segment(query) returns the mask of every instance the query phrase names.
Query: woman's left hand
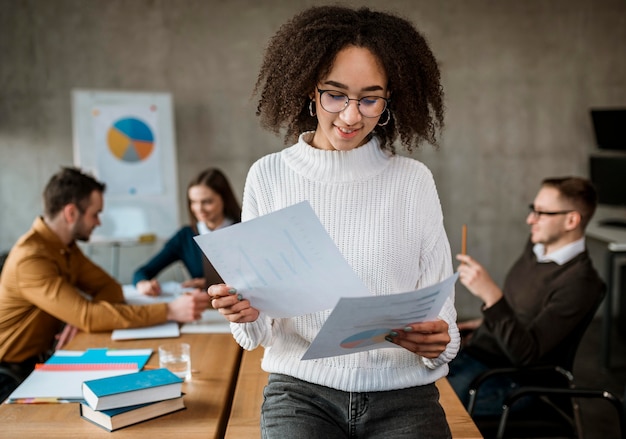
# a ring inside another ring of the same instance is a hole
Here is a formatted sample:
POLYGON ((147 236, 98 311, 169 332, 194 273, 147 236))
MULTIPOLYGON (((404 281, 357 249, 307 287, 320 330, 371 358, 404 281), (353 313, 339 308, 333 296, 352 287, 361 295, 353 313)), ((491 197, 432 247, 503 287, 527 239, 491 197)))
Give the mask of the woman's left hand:
POLYGON ((445 351, 446 347, 451 340, 448 331, 448 323, 443 320, 436 320, 427 322, 415 323, 408 325, 401 329, 393 330, 386 338, 387 340, 421 356, 428 358, 435 358, 445 351))
POLYGON ((257 309, 252 307, 248 299, 243 299, 241 295, 237 293, 236 289, 224 284, 214 284, 209 287, 207 292, 211 300, 211 304, 213 308, 218 310, 229 322, 238 323, 247 323, 256 321, 261 313, 257 309))

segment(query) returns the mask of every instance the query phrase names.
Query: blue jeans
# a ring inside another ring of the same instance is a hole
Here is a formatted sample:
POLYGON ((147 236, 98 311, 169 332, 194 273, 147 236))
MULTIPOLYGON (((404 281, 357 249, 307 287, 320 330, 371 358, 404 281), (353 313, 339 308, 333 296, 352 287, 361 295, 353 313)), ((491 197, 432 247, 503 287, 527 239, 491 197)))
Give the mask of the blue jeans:
POLYGON ((261 421, 262 437, 266 439, 280 439, 295 438, 299 439, 370 438, 398 439, 402 438, 435 439, 450 439, 451 435, 443 410, 438 401, 439 393, 434 384, 392 391, 360 393, 346 392, 306 382, 286 375, 270 374, 269 380, 264 392, 261 421))
MULTIPOLYGON (((517 383, 511 379, 506 377, 493 377, 483 382, 477 395, 473 413, 474 416, 486 416, 501 415, 503 402, 507 394, 514 389, 520 387, 517 383)), ((464 406, 467 407, 469 400, 469 388, 472 380, 481 373, 491 369, 462 350, 458 354, 456 358, 449 363, 449 368, 448 381, 459 397, 464 406)))

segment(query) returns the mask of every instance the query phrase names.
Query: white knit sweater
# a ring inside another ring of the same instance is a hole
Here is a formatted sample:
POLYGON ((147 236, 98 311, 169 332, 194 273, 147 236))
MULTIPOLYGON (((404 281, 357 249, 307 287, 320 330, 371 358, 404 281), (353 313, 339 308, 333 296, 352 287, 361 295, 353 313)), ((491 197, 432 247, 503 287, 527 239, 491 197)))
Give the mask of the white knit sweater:
MULTIPOLYGON (((389 154, 381 150, 377 138, 352 151, 331 151, 315 149, 306 142, 313 133, 304 133, 297 144, 259 159, 249 170, 244 190, 242 219, 246 221, 307 199, 345 258, 373 295, 385 295, 409 291, 437 283, 452 274, 452 264, 449 244, 444 228, 440 203, 431 173, 422 163, 410 158, 389 154)), ((451 341, 444 353, 434 360, 424 358, 402 348, 386 348, 335 357, 304 361, 300 359, 331 312, 327 311, 292 318, 272 319, 262 313, 254 323, 230 324, 234 337, 243 348, 251 350, 261 345, 266 348, 262 366, 268 372, 285 374, 310 382, 345 391, 362 392, 398 389, 431 383, 447 374, 447 364, 456 354, 460 344, 453 293, 443 307, 440 317, 448 322, 451 341)))

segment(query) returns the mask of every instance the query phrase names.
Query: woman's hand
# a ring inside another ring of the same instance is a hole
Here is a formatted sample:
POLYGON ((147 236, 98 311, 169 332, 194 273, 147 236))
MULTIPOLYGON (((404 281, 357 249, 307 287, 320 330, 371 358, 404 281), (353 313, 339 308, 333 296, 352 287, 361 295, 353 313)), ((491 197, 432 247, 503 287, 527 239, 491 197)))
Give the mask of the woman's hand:
POLYGON ((385 339, 423 357, 432 359, 437 357, 443 353, 451 339, 448 333, 448 323, 443 320, 436 320, 427 322, 415 323, 408 325, 402 329, 394 330, 385 339))
POLYGON ((249 301, 237 293, 236 289, 224 284, 216 284, 210 286, 207 291, 209 295, 212 299, 211 304, 213 308, 218 310, 228 321, 235 323, 247 323, 256 321, 259 315, 259 311, 251 306, 249 301))
POLYGON ((149 296, 157 296, 161 294, 161 288, 159 282, 155 279, 150 280, 144 280, 140 281, 136 284, 136 288, 141 294, 149 296))

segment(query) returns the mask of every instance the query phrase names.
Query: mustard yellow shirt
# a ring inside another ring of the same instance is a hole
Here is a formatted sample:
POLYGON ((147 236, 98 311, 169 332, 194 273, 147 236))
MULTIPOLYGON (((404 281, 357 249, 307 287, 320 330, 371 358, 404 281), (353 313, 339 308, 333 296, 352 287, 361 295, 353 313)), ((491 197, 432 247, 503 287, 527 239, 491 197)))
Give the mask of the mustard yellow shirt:
POLYGON ((87 332, 109 331, 114 329, 147 326, 166 322, 167 304, 141 305, 125 305, 121 286, 118 282, 86 257, 75 243, 66 246, 41 218, 37 218, 28 232, 20 238, 11 250, 0 275, 0 362, 20 362, 49 350, 53 344, 55 335, 65 322, 87 332))

